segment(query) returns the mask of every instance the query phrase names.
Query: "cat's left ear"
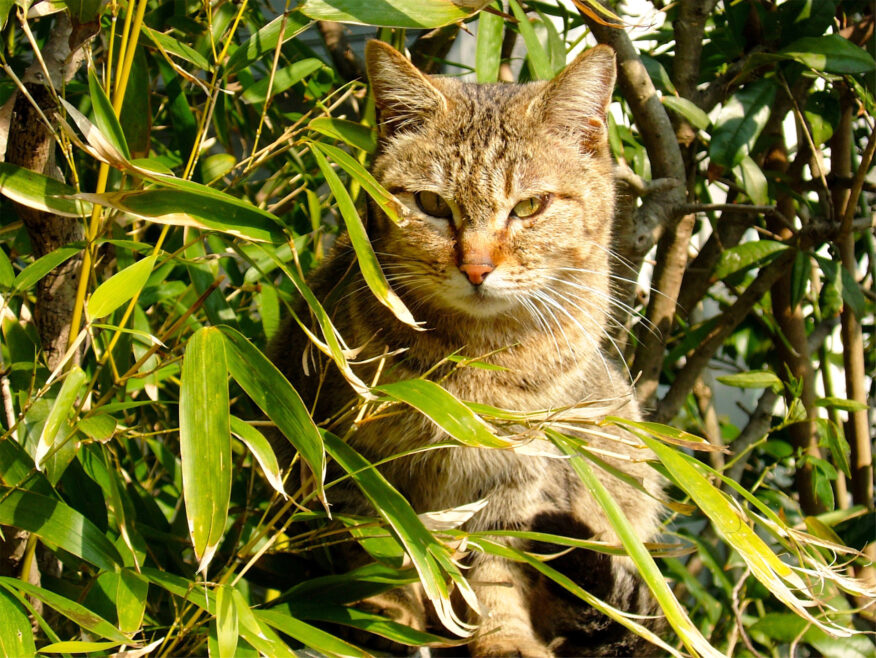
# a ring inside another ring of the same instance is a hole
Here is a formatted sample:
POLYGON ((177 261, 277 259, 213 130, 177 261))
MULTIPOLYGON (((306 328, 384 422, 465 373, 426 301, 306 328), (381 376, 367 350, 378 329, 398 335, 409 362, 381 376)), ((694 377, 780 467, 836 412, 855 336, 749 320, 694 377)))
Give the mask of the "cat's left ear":
POLYGON ((547 85, 541 93, 543 120, 551 127, 565 134, 571 134, 580 138, 580 143, 585 150, 596 150, 607 140, 606 117, 616 78, 615 52, 608 45, 597 45, 581 54, 547 85))

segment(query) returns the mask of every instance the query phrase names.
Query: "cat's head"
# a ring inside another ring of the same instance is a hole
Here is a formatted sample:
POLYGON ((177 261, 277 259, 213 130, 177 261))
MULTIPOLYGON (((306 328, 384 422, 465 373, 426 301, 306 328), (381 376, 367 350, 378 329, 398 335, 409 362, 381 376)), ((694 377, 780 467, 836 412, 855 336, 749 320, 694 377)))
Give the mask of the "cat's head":
POLYGON ((614 198, 612 168, 607 140, 606 115, 615 79, 615 57, 609 46, 596 46, 580 56, 552 81, 523 84, 465 84, 450 78, 425 76, 388 45, 373 40, 366 48, 366 63, 377 107, 380 132, 379 153, 372 168, 377 179, 403 204, 405 221, 397 226, 378 211, 368 230, 389 279, 417 314, 417 307, 482 319, 508 316, 550 321, 551 317, 588 315, 601 326, 608 303, 608 255, 614 198))

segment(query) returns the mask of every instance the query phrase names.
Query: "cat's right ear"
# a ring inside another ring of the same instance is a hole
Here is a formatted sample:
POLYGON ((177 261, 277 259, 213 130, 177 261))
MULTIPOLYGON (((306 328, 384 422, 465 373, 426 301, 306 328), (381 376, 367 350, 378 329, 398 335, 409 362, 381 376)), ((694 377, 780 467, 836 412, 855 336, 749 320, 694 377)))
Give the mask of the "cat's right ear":
POLYGON ((365 53, 366 68, 378 111, 378 121, 381 135, 385 137, 408 130, 414 130, 427 119, 444 112, 448 105, 447 99, 432 82, 402 55, 386 43, 376 40, 371 40, 366 44, 365 53))

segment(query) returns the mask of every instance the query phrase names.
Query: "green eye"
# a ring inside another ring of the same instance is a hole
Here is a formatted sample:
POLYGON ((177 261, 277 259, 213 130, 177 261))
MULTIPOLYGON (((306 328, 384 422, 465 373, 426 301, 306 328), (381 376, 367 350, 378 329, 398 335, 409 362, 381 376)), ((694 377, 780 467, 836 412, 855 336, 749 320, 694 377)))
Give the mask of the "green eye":
POLYGON ((547 194, 543 196, 531 197, 520 201, 513 207, 512 214, 518 218, 525 219, 533 217, 541 213, 548 205, 550 198, 547 194))
POLYGON ((452 216, 452 210, 447 201, 437 194, 429 191, 422 191, 414 193, 414 198, 417 205, 420 210, 430 216, 441 218, 448 218, 452 216))

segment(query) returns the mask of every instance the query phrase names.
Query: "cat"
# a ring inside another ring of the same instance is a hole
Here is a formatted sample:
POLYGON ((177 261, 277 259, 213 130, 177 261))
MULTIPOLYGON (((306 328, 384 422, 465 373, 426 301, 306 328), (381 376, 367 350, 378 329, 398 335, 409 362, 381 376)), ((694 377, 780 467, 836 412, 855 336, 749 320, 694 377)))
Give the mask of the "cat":
MULTIPOLYGON (((367 382, 377 373, 377 356, 389 354, 380 375, 381 383, 421 377, 426 371, 459 399, 522 411, 557 409, 588 401, 611 401, 613 414, 636 420, 640 415, 629 380, 610 359, 604 346, 611 301, 609 261, 615 191, 605 122, 615 80, 615 53, 607 46, 595 46, 579 56, 553 80, 518 84, 473 84, 422 74, 405 57, 384 43, 372 40, 366 46, 366 66, 378 113, 379 143, 371 173, 400 203, 403 222, 395 223, 373 203, 368 212, 368 233, 388 280, 426 330, 420 332, 402 323, 366 291, 347 240, 343 237, 308 281, 349 346, 363 346, 357 373, 367 382), (446 356, 460 352, 500 368, 448 367, 430 370, 446 356)), ((564 459, 497 449, 462 448, 428 451, 386 463, 379 469, 419 513, 451 508, 483 499, 489 502, 463 526, 468 530, 513 529, 618 542, 603 512, 564 459)), ((484 613, 469 612, 469 621, 480 626, 467 648, 474 656, 630 655, 649 645, 527 567, 489 555, 470 554, 467 573, 484 613)), ((271 343, 271 356, 314 412, 317 423, 336 416, 356 395, 338 371, 314 349, 296 322, 289 320, 271 343)), ((591 593, 626 611, 654 613, 653 600, 628 559, 577 549, 549 562, 591 593)), ((650 496, 599 470, 603 481, 644 540, 654 539, 659 525, 661 477, 642 460, 653 455, 641 447, 587 435, 590 446, 635 459, 605 459, 641 482, 650 496)), ((359 426, 348 441, 371 462, 447 439, 445 434, 425 416, 409 410, 359 426)), ((406 621, 421 628, 427 624, 427 609, 411 590, 396 599, 407 602, 406 621)), ((510 539, 513 547, 548 554, 559 553, 560 546, 510 539)), ((356 497, 348 491, 329 498, 336 509, 356 509, 356 497)))

